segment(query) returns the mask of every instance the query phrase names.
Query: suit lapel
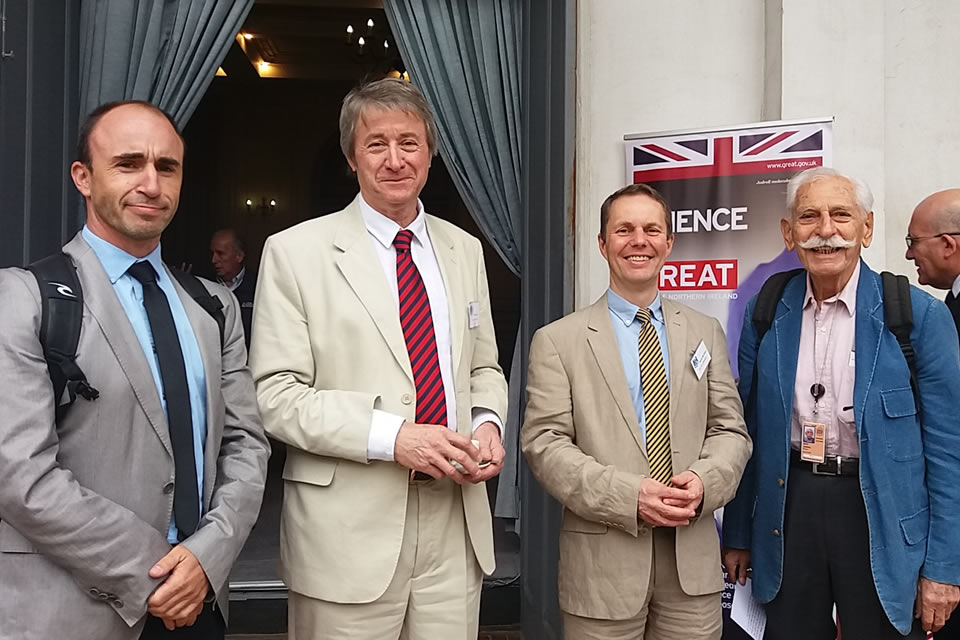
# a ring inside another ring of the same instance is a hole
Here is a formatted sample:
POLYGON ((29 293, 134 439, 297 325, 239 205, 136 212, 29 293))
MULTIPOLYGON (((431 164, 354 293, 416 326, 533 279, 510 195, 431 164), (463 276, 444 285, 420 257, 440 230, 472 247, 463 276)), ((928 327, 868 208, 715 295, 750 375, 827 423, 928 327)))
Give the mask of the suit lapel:
MULTIPOLYGON (((876 369, 882 337, 885 330, 883 301, 880 280, 877 275, 862 263, 856 296, 855 349, 854 415, 858 417, 863 416, 867 394, 876 369)), ((855 422, 860 436, 860 419, 855 422)))
POLYGON ((646 450, 640 434, 635 409, 632 402, 616 340, 612 327, 605 295, 592 305, 589 311, 587 329, 587 340, 602 376, 623 418, 624 422, 645 458, 646 450))
MULTIPOLYGON (((218 457, 219 437, 215 437, 218 424, 216 417, 219 413, 215 401, 219 394, 220 384, 221 361, 220 352, 221 341, 217 324, 209 313, 202 308, 180 285, 176 278, 167 269, 168 274, 177 292, 186 313, 200 351, 204 372, 206 399, 206 430, 204 458, 206 468, 211 468, 218 457)), ((212 492, 212 483, 204 482, 204 493, 212 492)), ((207 495, 204 504, 208 504, 207 495)))
POLYGON ((172 447, 159 395, 142 348, 107 276, 97 256, 78 233, 72 241, 65 246, 64 250, 75 262, 83 293, 84 305, 97 323, 119 364, 130 383, 136 397, 152 427, 168 452, 172 456, 172 447))
POLYGON ((679 307, 670 300, 661 297, 662 310, 666 329, 668 348, 670 380, 669 397, 670 404, 669 415, 669 421, 671 432, 673 432, 679 405, 683 396, 683 386, 687 377, 686 364, 692 353, 688 353, 687 342, 687 322, 679 307))
POLYGON ((441 226, 431 222, 431 217, 427 215, 426 220, 428 233, 440 270, 448 305, 448 314, 451 337, 451 347, 453 368, 455 372, 461 359, 464 336, 464 326, 463 317, 468 301, 463 299, 465 292, 464 287, 458 286, 460 266, 453 242, 443 230, 441 226))
POLYGON ((803 299, 806 291, 806 274, 805 276, 792 279, 788 284, 781 299, 781 303, 786 309, 775 318, 771 331, 775 334, 776 346, 776 359, 780 397, 780 404, 783 408, 783 424, 787 424, 786 447, 790 448, 790 434, 794 394, 798 361, 803 299))
POLYGON ((344 211, 344 222, 337 228, 333 244, 341 252, 336 258, 336 264, 348 283, 367 311, 399 364, 412 382, 413 376, 396 306, 387 284, 379 261, 374 251, 359 209, 358 201, 354 200, 344 211))

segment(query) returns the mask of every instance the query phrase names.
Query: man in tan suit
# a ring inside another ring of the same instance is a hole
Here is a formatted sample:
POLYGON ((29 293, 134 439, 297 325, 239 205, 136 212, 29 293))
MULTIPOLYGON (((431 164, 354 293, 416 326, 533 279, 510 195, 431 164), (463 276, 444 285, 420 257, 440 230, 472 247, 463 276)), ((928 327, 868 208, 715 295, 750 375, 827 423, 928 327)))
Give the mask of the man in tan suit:
POLYGON ((522 449, 539 483, 564 505, 559 564, 559 597, 566 639, 720 638, 722 578, 717 531, 711 514, 733 497, 751 448, 729 364, 723 331, 716 320, 658 295, 658 275, 673 245, 668 206, 659 193, 645 184, 633 184, 614 193, 602 204, 599 245, 610 271, 610 289, 596 303, 538 330, 531 343, 527 389, 528 401, 521 437, 522 449))
POLYGON ((477 635, 482 574, 494 571, 491 517, 484 483, 502 468, 501 420, 506 414, 506 384, 498 363, 483 256, 479 241, 447 222, 426 214, 418 198, 437 147, 435 123, 422 95, 409 83, 388 78, 355 89, 345 98, 340 118, 342 149, 360 184, 360 194, 345 210, 303 223, 269 238, 264 248, 254 313, 251 362, 267 433, 288 445, 281 530, 283 577, 290 589, 289 628, 292 639, 435 638, 473 640, 477 635))

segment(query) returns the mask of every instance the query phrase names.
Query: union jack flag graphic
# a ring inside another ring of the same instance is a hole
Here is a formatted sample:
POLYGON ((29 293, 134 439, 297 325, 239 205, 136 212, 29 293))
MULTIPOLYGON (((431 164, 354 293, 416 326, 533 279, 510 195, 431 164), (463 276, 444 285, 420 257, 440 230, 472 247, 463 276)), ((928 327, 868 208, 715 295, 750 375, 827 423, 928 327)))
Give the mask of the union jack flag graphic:
POLYGON ((824 138, 830 134, 830 123, 818 122, 794 124, 775 124, 736 131, 687 133, 663 135, 626 140, 626 163, 628 180, 633 183, 711 177, 772 173, 794 173, 808 168, 829 164, 829 158, 825 158, 825 150, 830 148, 824 138))

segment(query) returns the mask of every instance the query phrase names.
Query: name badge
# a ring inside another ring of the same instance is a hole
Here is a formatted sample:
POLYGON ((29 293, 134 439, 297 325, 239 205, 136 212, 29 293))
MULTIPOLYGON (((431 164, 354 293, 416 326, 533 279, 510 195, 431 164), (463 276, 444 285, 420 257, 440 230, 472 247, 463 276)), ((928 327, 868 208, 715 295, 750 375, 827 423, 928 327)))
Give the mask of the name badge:
POLYGON ((801 422, 801 460, 816 463, 822 463, 825 458, 825 424, 806 420, 801 422))
POLYGON ((691 363, 695 374, 699 381, 705 371, 711 360, 711 356, 704 342, 701 340, 691 359, 691 363))
POLYGON ((472 301, 468 303, 468 327, 472 329, 478 327, 480 322, 480 302, 472 301))

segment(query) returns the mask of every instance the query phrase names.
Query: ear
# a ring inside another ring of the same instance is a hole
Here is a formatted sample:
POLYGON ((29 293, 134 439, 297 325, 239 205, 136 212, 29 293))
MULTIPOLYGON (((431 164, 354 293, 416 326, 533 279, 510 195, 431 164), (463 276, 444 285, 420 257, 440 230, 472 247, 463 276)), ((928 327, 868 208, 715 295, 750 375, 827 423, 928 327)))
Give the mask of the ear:
POLYGON ((867 212, 866 220, 864 224, 865 228, 864 236, 862 241, 862 245, 865 249, 871 245, 872 241, 874 226, 874 211, 867 212))
POLYGON ((76 187, 81 194, 85 197, 90 197, 91 193, 90 185, 92 169, 79 161, 75 161, 71 166, 71 176, 76 187))
POLYGON ((792 237, 792 231, 790 221, 786 218, 782 218, 780 222, 780 226, 785 246, 788 251, 793 251, 795 247, 795 244, 792 237))
POLYGON ((605 242, 604 238, 603 233, 598 233, 597 240, 598 238, 598 244, 599 250, 602 256, 606 259, 605 248, 605 242))
POLYGON ((959 245, 957 236, 949 235, 942 235, 940 238, 944 258, 949 258, 955 254, 960 250, 960 243, 959 245))

